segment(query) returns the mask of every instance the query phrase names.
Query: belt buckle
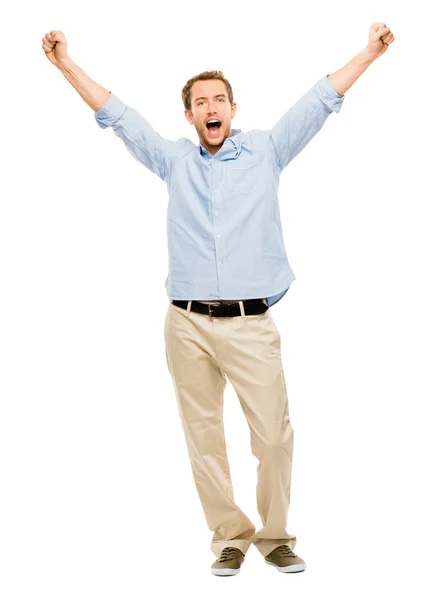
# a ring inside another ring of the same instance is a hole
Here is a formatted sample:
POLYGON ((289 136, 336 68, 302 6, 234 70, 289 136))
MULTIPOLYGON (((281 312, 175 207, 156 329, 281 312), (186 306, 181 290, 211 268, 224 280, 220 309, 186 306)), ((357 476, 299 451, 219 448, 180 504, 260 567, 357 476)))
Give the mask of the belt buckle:
POLYGON ((210 302, 208 305, 209 314, 209 318, 213 318, 212 314, 211 309, 212 304, 210 302))

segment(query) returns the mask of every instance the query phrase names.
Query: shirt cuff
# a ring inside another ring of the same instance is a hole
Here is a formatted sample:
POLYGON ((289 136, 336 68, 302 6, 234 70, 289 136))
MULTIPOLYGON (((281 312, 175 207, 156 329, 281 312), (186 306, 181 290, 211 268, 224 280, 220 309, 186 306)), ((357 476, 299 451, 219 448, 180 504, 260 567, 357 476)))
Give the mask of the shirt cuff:
POLYGON ((113 125, 122 115, 125 111, 127 107, 125 103, 120 100, 116 95, 111 92, 110 96, 106 102, 99 110, 94 113, 95 118, 99 126, 104 129, 105 128, 113 125))
POLYGON ((316 94, 323 103, 332 110, 338 113, 341 109, 345 96, 338 94, 331 84, 328 79, 328 75, 326 75, 317 82, 313 88, 316 94))

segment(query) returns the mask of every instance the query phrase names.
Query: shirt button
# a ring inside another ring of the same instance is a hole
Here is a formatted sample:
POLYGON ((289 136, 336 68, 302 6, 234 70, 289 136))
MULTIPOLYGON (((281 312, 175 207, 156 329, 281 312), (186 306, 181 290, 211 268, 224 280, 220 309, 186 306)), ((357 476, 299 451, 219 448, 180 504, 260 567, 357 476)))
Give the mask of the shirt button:
POLYGON ((219 238, 220 238, 220 234, 217 234, 216 237, 219 238))
POLYGON ((219 216, 220 213, 217 211, 215 213, 216 216, 219 216))
POLYGON ((219 261, 219 264, 222 265, 224 261, 219 261))

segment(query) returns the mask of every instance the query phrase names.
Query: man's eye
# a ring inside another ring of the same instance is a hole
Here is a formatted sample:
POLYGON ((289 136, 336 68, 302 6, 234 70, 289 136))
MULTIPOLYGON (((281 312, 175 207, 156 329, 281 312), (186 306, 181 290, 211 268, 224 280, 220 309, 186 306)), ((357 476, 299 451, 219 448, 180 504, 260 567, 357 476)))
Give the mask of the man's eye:
MULTIPOLYGON (((218 98, 218 100, 222 100, 220 101, 225 102, 225 99, 223 98, 218 98)), ((199 101, 197 104, 198 106, 203 103, 203 101, 199 101)))

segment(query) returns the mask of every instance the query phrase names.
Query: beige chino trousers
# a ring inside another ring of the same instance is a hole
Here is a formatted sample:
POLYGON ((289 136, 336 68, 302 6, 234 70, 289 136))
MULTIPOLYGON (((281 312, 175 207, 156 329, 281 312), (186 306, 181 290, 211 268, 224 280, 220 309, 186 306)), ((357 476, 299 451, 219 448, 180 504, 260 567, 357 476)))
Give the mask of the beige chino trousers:
POLYGON ((166 317, 164 331, 167 365, 172 378, 194 479, 209 529, 213 532, 210 548, 218 558, 225 546, 237 547, 245 554, 253 542, 264 557, 279 545, 286 544, 293 549, 297 538, 286 531, 290 497, 293 445, 293 430, 290 423, 287 393, 280 352, 280 335, 274 323, 269 308, 264 314, 246 315, 241 301, 241 316, 216 318, 190 311, 191 300, 185 310, 170 303, 166 317), (223 420, 223 400, 227 377, 234 388, 249 425, 252 453, 258 459, 256 497, 258 510, 263 526, 258 532, 248 517, 235 503, 226 449, 223 420))

